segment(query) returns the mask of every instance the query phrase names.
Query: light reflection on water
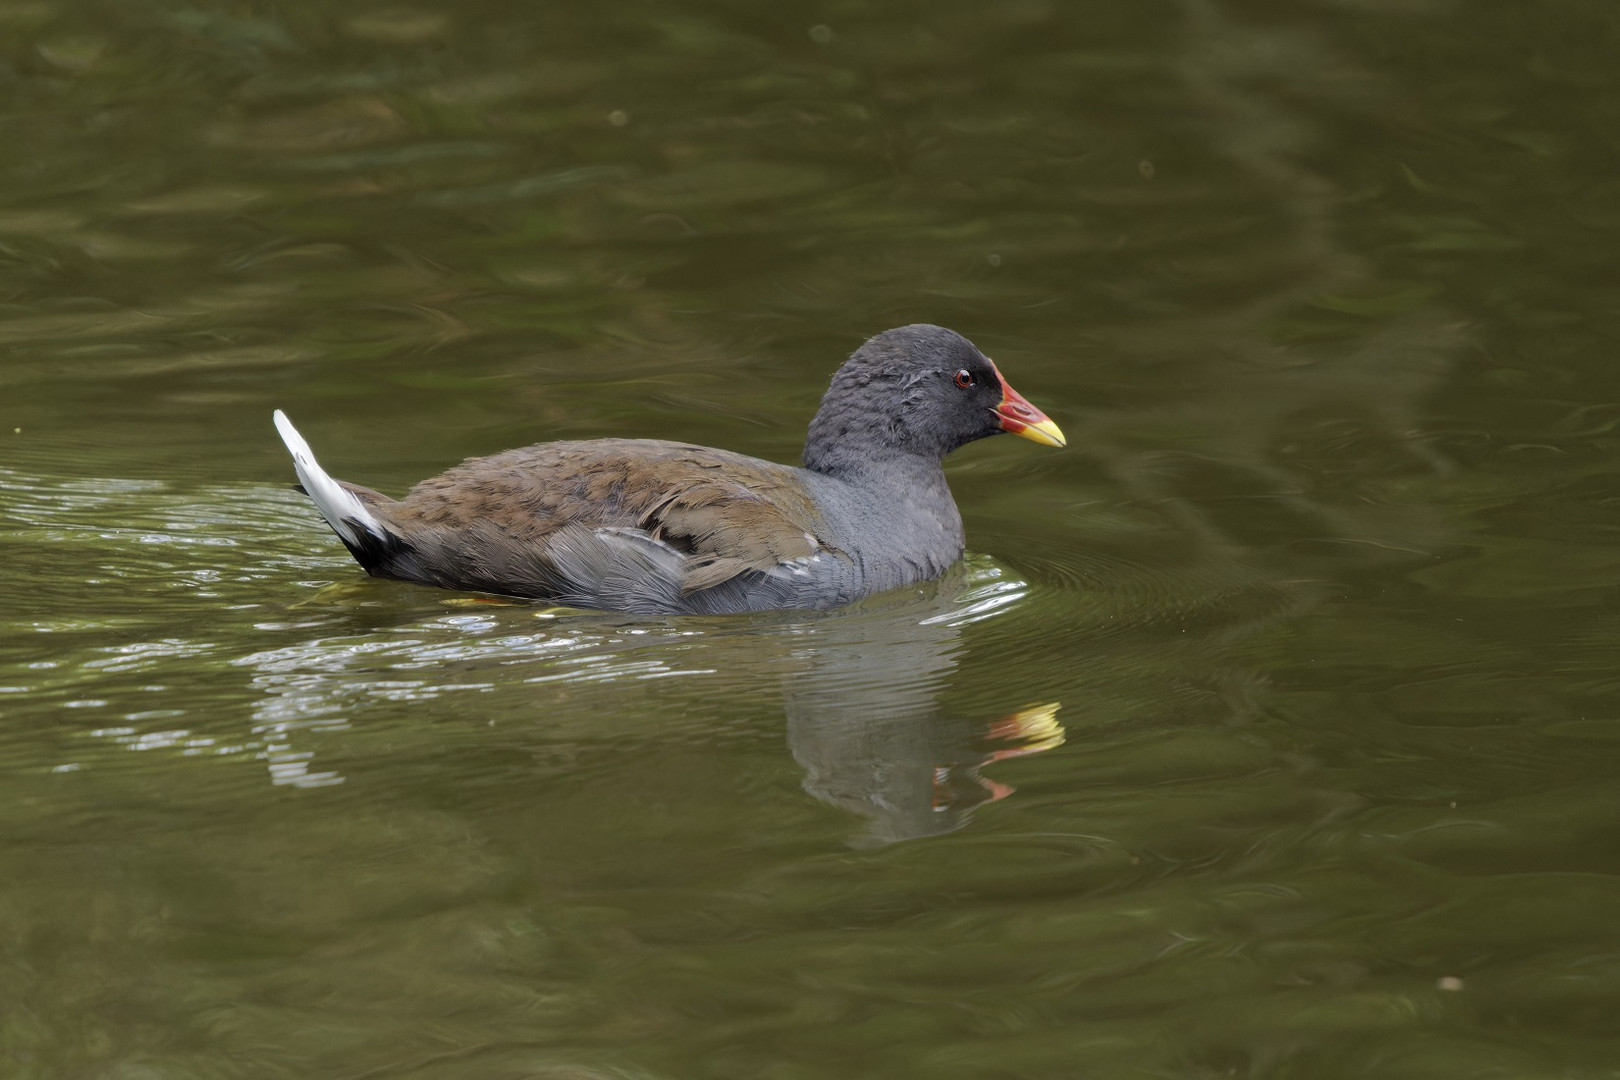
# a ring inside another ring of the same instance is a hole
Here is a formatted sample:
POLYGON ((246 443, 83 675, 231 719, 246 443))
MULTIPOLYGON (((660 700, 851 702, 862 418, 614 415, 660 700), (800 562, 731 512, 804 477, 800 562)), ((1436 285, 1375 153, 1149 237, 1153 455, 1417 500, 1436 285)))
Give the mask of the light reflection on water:
MULTIPOLYGON (((502 685, 600 684, 677 678, 702 680, 700 693, 725 698, 737 681, 778 680, 790 701, 789 744, 802 761, 808 745, 852 724, 868 730, 879 724, 919 729, 937 726, 940 687, 954 666, 957 630, 1017 602, 1028 587, 981 559, 966 576, 959 574, 902 599, 882 598, 854 610, 816 617, 768 615, 748 620, 695 620, 639 625, 616 616, 562 615, 520 604, 492 606, 492 614, 455 614, 390 629, 385 636, 318 638, 232 660, 233 666, 252 670, 251 686, 263 696, 253 710, 254 728, 275 783, 326 784, 342 782, 342 774, 314 763, 325 736, 349 729, 349 717, 385 703, 434 700, 450 693, 493 693, 502 685), (432 671, 425 679, 401 679, 395 672, 432 671), (879 697, 897 693, 908 701, 904 708, 879 697), (513 629, 538 620, 542 628, 523 634, 513 629)), ((899 763, 882 757, 857 762, 848 755, 871 752, 856 746, 829 762, 825 745, 809 791, 832 802, 850 804, 849 796, 833 796, 819 773, 890 771, 899 763)), ((874 791, 853 801, 856 813, 945 811, 923 792, 902 808, 874 791)), ((1045 714, 1033 741, 1017 728, 1003 733, 1009 745, 1058 744, 1061 729, 1045 714)), ((960 826, 966 815, 935 817, 927 832, 960 826)), ((955 758, 943 762, 921 764, 930 775, 949 770, 955 758)), ((916 827, 892 829, 891 840, 911 835, 916 827)), ((859 778, 847 775, 840 783, 860 785, 859 778)), ((463 701, 461 712, 478 707, 463 701)))
MULTIPOLYGON (((249 722, 245 734, 176 725, 189 710, 142 707, 117 714, 124 723, 91 728, 84 737, 132 751, 173 751, 184 757, 264 761, 271 784, 313 787, 341 784, 346 771, 324 763, 358 722, 450 696, 495 695, 504 688, 699 679, 702 694, 726 698, 741 685, 769 681, 787 702, 789 749, 807 770, 806 791, 875 822, 868 837, 888 841, 958 829, 977 803, 1013 792, 978 775, 981 764, 1061 744, 1056 705, 1009 701, 1005 716, 970 723, 944 716, 940 695, 961 651, 960 630, 1015 609, 1030 588, 987 559, 977 558, 939 582, 832 613, 770 613, 747 619, 642 620, 453 597, 406 588, 405 595, 458 609, 450 613, 349 633, 323 634, 369 594, 399 587, 358 580, 350 567, 330 556, 349 580, 342 584, 302 583, 316 591, 288 606, 299 619, 263 618, 266 591, 286 591, 288 574, 307 574, 312 559, 286 550, 287 499, 263 489, 216 489, 180 496, 157 484, 76 480, 61 484, 9 474, 6 488, 29 493, 16 516, 29 538, 97 543, 99 571, 144 589, 177 574, 189 585, 187 602, 222 600, 232 628, 297 640, 235 657, 224 643, 171 638, 92 646, 76 660, 35 661, 33 681, 13 688, 72 709, 116 710, 150 694, 164 695, 198 668, 245 672, 249 722), (141 549, 235 548, 262 540, 284 550, 247 576, 224 555, 217 567, 132 555, 141 549), (139 521, 160 513, 169 532, 149 531, 139 521), (106 529, 108 519, 129 522, 128 528, 106 529)), ((24 623, 27 631, 69 635, 105 628, 105 621, 60 619, 24 623)), ((95 759, 79 745, 71 760, 40 763, 55 772, 78 771, 95 759)), ((479 707, 465 700, 455 710, 476 713, 479 707)))

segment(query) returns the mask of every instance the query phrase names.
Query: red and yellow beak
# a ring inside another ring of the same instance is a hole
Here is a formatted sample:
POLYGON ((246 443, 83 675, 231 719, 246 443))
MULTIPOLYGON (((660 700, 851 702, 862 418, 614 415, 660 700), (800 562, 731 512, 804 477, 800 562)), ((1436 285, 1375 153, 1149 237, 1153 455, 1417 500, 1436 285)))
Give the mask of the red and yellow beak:
POLYGON ((995 374, 1000 379, 1003 391, 1002 401, 993 410, 999 419, 999 425, 1003 430, 1041 444, 1056 447, 1064 447, 1067 441, 1060 428, 1040 410, 1034 406, 1011 386, 997 369, 995 374))

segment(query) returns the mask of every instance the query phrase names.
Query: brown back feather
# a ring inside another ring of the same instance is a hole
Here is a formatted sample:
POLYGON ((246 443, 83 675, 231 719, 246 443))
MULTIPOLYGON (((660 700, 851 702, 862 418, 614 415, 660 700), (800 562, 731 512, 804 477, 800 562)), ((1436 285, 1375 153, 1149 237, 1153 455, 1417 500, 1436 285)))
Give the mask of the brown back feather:
POLYGON ((711 448, 649 440, 596 440, 542 444, 469 461, 416 485, 402 501, 372 505, 407 542, 413 532, 472 531, 491 544, 523 545, 543 557, 547 542, 566 527, 639 529, 688 556, 681 591, 689 593, 713 587, 750 570, 765 572, 788 560, 810 557, 820 548, 821 520, 794 469, 711 448))

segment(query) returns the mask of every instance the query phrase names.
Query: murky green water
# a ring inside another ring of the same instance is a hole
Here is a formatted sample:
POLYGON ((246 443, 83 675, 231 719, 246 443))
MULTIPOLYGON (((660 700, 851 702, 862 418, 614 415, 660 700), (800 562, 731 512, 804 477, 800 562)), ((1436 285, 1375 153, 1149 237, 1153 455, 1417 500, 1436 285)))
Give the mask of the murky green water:
POLYGON ((1612 1077, 1620 1075, 1620 621, 1620 579, 1619 17, 1612 5, 1400 2, 925 5, 408 5, 0 0, 0 826, 0 1074, 22 1078, 1330 1077, 1612 1077), (1073 439, 1064 453, 1003 439, 965 449, 950 469, 974 555, 950 580, 834 613, 662 621, 501 605, 363 577, 298 493, 268 414, 287 408, 335 474, 392 492, 465 456, 549 438, 618 434, 688 439, 790 461, 831 368, 868 333, 921 318, 969 333, 1073 439))

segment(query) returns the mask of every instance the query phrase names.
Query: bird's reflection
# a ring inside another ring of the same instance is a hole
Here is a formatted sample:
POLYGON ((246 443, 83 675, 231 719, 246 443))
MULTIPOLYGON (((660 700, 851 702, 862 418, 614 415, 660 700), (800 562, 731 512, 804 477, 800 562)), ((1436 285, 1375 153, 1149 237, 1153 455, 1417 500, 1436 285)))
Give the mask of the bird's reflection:
POLYGON ((789 712, 789 742, 795 758, 805 770, 804 787, 812 796, 871 820, 863 843, 880 844, 949 832, 961 826, 975 807, 1013 795, 1016 788, 982 775, 981 768, 995 761, 1051 749, 1063 743, 1064 732, 1056 717, 1057 702, 1030 708, 985 723, 941 716, 930 702, 905 715, 859 716, 789 712))
MULTIPOLYGON (((318 761, 321 738, 346 730, 380 708, 395 710, 469 689, 524 696, 531 711, 542 686, 591 688, 598 734, 603 696, 617 702, 620 717, 646 716, 645 704, 665 675, 693 676, 725 695, 769 670, 779 672, 788 750, 803 771, 803 789, 816 798, 867 820, 855 844, 874 845, 950 832, 964 824, 975 807, 1012 795, 1014 788, 981 772, 991 762, 1053 748, 1064 742, 1056 702, 1008 701, 1002 710, 960 711, 946 705, 965 651, 964 627, 1011 611, 1028 589, 997 566, 981 559, 927 586, 878 597, 836 612, 727 619, 659 620, 541 611, 530 605, 469 599, 445 601, 452 614, 395 625, 355 617, 352 592, 333 594, 331 604, 349 607, 343 630, 243 658, 261 695, 254 731, 272 782, 306 787, 342 783, 342 773, 318 761)), ((552 736, 572 723, 548 696, 544 714, 552 736)))
POLYGON ((1013 794, 1013 787, 984 776, 980 770, 994 761, 1054 748, 1064 741, 1055 701, 988 716, 957 713, 946 706, 947 688, 963 651, 962 626, 1018 599, 1025 587, 990 566, 945 579, 921 595, 889 598, 864 610, 819 624, 799 654, 806 666, 784 686, 788 746, 804 772, 803 788, 814 797, 869 820, 860 844, 881 844, 949 832, 963 825, 975 807, 1013 794))

